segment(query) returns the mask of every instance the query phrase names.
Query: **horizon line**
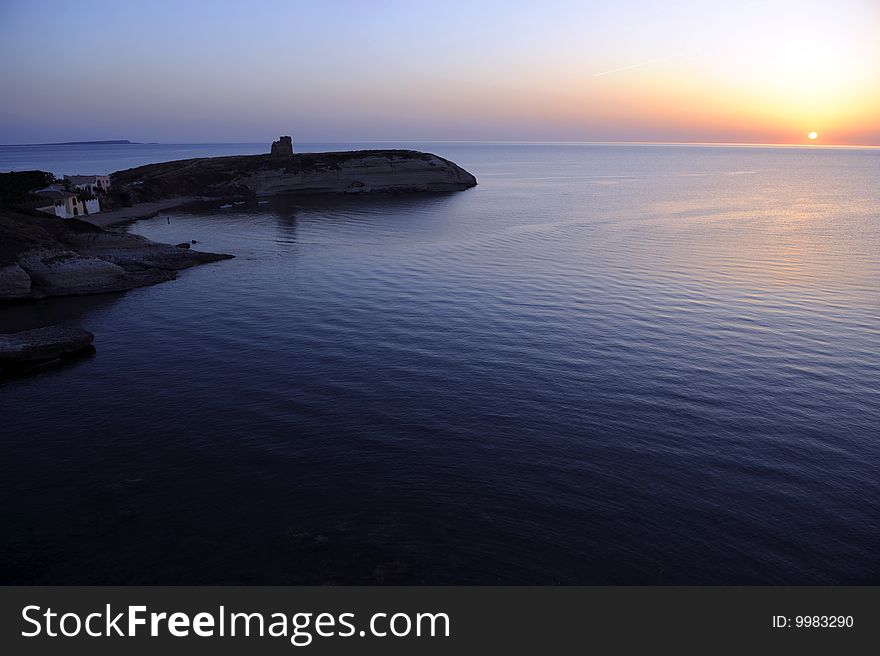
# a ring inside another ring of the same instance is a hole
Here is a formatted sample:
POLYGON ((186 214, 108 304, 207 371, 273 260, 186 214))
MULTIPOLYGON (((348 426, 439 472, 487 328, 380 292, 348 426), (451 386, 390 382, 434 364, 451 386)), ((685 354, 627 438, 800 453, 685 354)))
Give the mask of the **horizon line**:
MULTIPOLYGON (((294 140, 294 144, 331 144, 335 145, 356 144, 395 144, 416 143, 523 145, 643 145, 751 147, 789 147, 813 149, 821 148, 868 149, 880 149, 880 144, 837 144, 790 142, 744 142, 621 140, 588 141, 574 140, 429 140, 390 140, 386 139, 372 140, 349 140, 343 141, 321 140, 299 141, 294 140)), ((14 143, 0 144, 1 147, 98 145, 130 146, 153 145, 249 145, 266 143, 271 144, 271 140, 223 141, 151 141, 107 140, 103 139, 65 142, 25 143, 14 143), (107 143, 112 141, 129 141, 129 143, 107 143)))

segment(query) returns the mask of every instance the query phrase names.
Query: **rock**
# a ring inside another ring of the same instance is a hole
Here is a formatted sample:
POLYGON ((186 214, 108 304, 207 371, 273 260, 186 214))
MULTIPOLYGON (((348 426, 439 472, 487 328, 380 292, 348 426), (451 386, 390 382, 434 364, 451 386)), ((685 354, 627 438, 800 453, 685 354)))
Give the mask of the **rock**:
POLYGON ((40 249, 26 252, 19 257, 18 263, 31 279, 31 291, 41 296, 79 295, 107 291, 116 291, 129 288, 126 271, 114 263, 94 257, 83 257, 78 253, 64 249, 40 249))
POLYGON ((16 263, 11 265, 0 268, 0 299, 6 300, 13 299, 26 298, 31 295, 31 279, 28 273, 16 263))
POLYGON ((183 243, 179 243, 175 246, 178 248, 185 249, 190 249, 191 245, 189 242, 181 242, 183 243))
POLYGON ((57 325, 9 334, 0 334, 0 368, 7 369, 27 368, 65 359, 78 354, 93 351, 93 334, 83 329, 57 325))
POLYGON ((95 257, 117 264, 131 274, 142 274, 149 271, 177 271, 198 264, 212 262, 231 258, 231 255, 209 253, 192 250, 188 248, 153 242, 139 235, 109 232, 86 239, 77 240, 77 250, 81 255, 95 257))

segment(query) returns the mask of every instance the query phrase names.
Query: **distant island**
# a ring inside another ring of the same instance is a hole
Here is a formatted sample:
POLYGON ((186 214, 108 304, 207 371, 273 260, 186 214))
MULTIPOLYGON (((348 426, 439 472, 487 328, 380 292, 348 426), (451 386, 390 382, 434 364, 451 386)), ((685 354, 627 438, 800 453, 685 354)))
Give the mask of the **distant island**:
POLYGON ((3 146, 62 146, 85 145, 142 145, 142 142, 134 142, 127 140, 98 140, 96 141, 84 141, 64 142, 42 143, 16 144, 0 144, 3 146))
POLYGON ((41 145, 138 145, 142 142, 134 142, 127 140, 99 140, 95 141, 85 141, 63 142, 44 144, 38 144, 41 145))

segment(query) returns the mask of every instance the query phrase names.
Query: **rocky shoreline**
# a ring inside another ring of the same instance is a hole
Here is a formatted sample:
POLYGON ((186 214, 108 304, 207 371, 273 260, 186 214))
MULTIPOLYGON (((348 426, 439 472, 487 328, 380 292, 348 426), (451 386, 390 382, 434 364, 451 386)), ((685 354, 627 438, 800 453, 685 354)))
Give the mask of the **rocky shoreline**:
POLYGON ((122 291, 175 279, 177 271, 199 264, 231 258, 231 255, 208 253, 153 242, 137 235, 108 231, 87 222, 74 219, 64 220, 36 213, 30 214, 0 207, 0 301, 24 301, 56 296, 80 295, 122 291))
MULTIPOLYGON (((108 231, 85 221, 59 218, 0 207, 0 302, 13 303, 33 301, 49 297, 87 295, 122 291, 172 280, 178 271, 195 265, 231 258, 231 255, 201 252, 191 249, 189 244, 175 246, 153 242, 137 235, 108 231)), ((92 333, 77 327, 56 325, 15 333, 6 333, 0 325, 0 378, 30 374, 94 352, 92 333)))

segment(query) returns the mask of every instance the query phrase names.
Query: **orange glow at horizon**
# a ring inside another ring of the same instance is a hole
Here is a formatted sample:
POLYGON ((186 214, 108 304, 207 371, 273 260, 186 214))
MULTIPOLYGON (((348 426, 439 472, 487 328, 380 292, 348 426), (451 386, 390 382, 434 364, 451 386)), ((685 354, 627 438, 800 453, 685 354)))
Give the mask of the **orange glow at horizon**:
POLYGON ((482 105, 499 118, 532 126, 551 125, 561 133, 577 135, 583 140, 690 141, 793 144, 819 143, 817 126, 822 126, 822 145, 880 145, 880 42, 872 36, 880 14, 873 5, 856 3, 864 12, 840 12, 817 19, 821 12, 788 12, 793 6, 783 2, 770 8, 746 5, 738 18, 715 9, 705 24, 696 29, 693 16, 666 35, 659 29, 633 30, 633 54, 622 57, 617 53, 589 57, 577 66, 558 66, 548 54, 539 56, 512 76, 498 75, 496 85, 469 97, 471 113, 482 105), (638 42, 650 38, 650 47, 638 42))

